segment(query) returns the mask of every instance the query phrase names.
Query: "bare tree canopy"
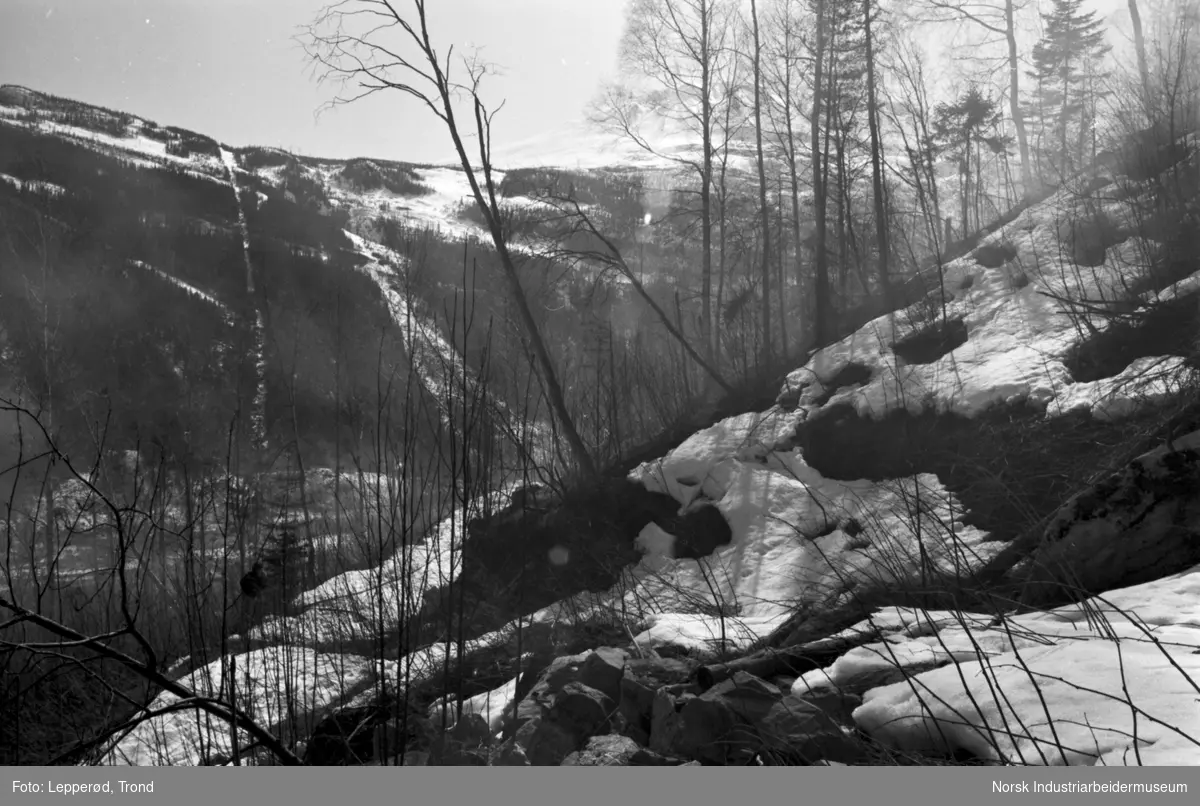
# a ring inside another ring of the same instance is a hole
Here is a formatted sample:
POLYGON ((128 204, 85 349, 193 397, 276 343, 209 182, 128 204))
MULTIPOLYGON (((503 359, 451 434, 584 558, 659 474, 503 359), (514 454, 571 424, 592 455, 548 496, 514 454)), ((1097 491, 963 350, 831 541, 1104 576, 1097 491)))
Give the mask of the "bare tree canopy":
POLYGON ((480 212, 500 258, 501 266, 543 379, 551 405, 578 468, 586 477, 596 476, 596 467, 567 407, 558 373, 536 324, 504 232, 491 155, 491 119, 502 106, 489 110, 480 96, 482 82, 494 68, 479 59, 477 54, 467 54, 460 63, 466 78, 455 80, 454 48, 450 46, 443 57, 436 51, 427 25, 426 0, 413 0, 408 16, 402 14, 391 0, 343 0, 326 8, 301 40, 324 80, 335 82, 342 90, 332 104, 350 103, 383 90, 395 91, 415 98, 445 124, 480 212), (458 115, 460 102, 467 104, 467 131, 477 139, 477 153, 472 159, 458 115), (415 52, 414 56, 403 55, 406 48, 415 52))

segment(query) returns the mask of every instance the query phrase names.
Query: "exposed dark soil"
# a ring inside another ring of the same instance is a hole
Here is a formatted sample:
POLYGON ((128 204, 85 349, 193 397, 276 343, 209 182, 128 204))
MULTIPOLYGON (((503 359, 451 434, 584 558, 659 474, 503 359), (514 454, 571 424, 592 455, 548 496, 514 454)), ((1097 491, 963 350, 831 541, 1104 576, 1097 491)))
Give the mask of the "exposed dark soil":
POLYGON ((1007 241, 993 244, 985 244, 977 248, 973 256, 977 263, 986 268, 998 268, 1017 257, 1017 249, 1007 241))
POLYGON ((853 385, 865 383, 872 378, 872 370, 864 365, 852 362, 847 364, 831 378, 826 381, 821 381, 826 391, 814 402, 818 405, 824 406, 840 389, 853 385))
POLYGON ((1064 357, 1064 362, 1076 382, 1089 382, 1116 376, 1138 358, 1169 355, 1193 358, 1200 354, 1200 294, 1192 293, 1154 306, 1147 311, 1112 321, 1106 329, 1078 343, 1064 357))
POLYGON ((950 414, 896 412, 879 420, 860 418, 851 406, 834 406, 806 422, 796 439, 807 463, 830 479, 882 481, 926 472, 935 474, 969 511, 964 522, 989 532, 995 540, 1010 541, 1057 509, 1060 504, 1134 444, 1146 440, 1164 420, 1163 409, 1150 408, 1134 418, 1117 423, 1100 422, 1084 412, 1046 418, 1042 412, 1027 406, 997 406, 972 419, 950 414))
POLYGON ((944 322, 939 321, 901 339, 892 345, 893 352, 906 364, 932 364, 968 341, 968 331, 963 319, 952 319, 944 322))
POLYGON ((698 528, 698 522, 712 520, 701 513, 684 520, 677 517, 678 503, 669 496, 646 491, 643 486, 623 479, 604 479, 593 489, 572 492, 551 508, 508 511, 475 525, 463 551, 463 571, 454 583, 431 598, 420 615, 420 639, 448 630, 470 640, 524 615, 584 591, 606 591, 617 581, 620 571, 641 558, 633 542, 644 527, 653 520, 678 527, 684 525, 701 536, 697 538, 699 546, 713 542, 711 524, 705 529, 698 528), (446 612, 455 613, 448 624, 446 612))

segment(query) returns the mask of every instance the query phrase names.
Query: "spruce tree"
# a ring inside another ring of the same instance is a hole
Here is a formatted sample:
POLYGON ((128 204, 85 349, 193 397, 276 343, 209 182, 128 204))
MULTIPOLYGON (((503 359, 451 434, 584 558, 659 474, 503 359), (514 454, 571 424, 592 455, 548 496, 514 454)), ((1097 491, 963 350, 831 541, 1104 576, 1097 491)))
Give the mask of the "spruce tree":
POLYGON ((1052 148, 1042 143, 1041 152, 1065 178, 1082 159, 1084 146, 1093 127, 1095 102, 1098 92, 1098 79, 1102 77, 1100 62, 1109 50, 1103 26, 1094 13, 1081 11, 1082 0, 1053 0, 1050 11, 1042 14, 1045 34, 1033 49, 1031 77, 1036 82, 1035 103, 1030 113, 1039 122, 1044 132, 1052 125, 1055 144, 1052 148), (1073 129, 1078 147, 1073 154, 1068 142, 1073 129))
MULTIPOLYGON (((984 131, 994 127, 999 123, 1000 115, 994 100, 984 95, 977 86, 971 85, 968 90, 952 103, 938 105, 935 109, 934 136, 941 147, 958 157, 960 178, 960 197, 962 236, 966 237, 971 229, 970 223, 971 195, 973 191, 978 197, 980 190, 971 184, 973 154, 977 165, 981 158, 981 146, 984 131)), ((977 211, 975 225, 980 225, 977 211)))

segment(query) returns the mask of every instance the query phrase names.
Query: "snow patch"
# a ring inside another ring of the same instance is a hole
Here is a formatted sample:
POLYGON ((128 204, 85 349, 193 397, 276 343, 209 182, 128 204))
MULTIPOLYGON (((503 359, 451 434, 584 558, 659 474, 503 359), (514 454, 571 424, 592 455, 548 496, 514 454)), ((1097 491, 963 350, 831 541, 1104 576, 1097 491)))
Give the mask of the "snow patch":
POLYGON ((878 630, 891 635, 853 650, 825 669, 805 674, 792 686, 795 693, 843 685, 874 670, 908 668, 920 663, 941 662, 949 665, 916 674, 901 682, 869 690, 853 716, 859 727, 890 746, 913 752, 967 751, 983 759, 1019 764, 1190 765, 1200 764, 1200 709, 1188 706, 1200 693, 1195 681, 1200 679, 1200 570, 1200 566, 1181 574, 1099 595, 1082 604, 994 619, 982 615, 889 608, 846 633, 878 630))
POLYGON ((38 180, 21 180, 8 174, 0 173, 0 181, 14 187, 18 190, 41 192, 54 196, 59 196, 67 193, 67 189, 54 183, 38 180))
MULTIPOLYGON (((236 666, 233 684, 240 707, 253 713, 261 726, 273 731, 292 719, 307 723, 296 726, 304 735, 325 712, 370 685, 372 660, 358 656, 324 654, 296 646, 278 646, 233 656, 236 666)), ((139 766, 197 766, 231 754, 232 742, 228 723, 192 707, 151 716, 119 739, 105 755, 105 764, 139 766)), ((177 682, 202 697, 227 698, 230 687, 228 658, 210 663, 177 682)), ((152 713, 178 705, 179 697, 166 691, 155 698, 147 710, 152 713)), ((244 747, 252 743, 249 734, 239 731, 239 746, 244 747)))
POLYGON ((130 260, 126 262, 132 266, 154 273, 190 294, 199 298, 210 304, 215 306, 224 311, 228 312, 227 306, 211 295, 165 272, 139 260, 130 260))

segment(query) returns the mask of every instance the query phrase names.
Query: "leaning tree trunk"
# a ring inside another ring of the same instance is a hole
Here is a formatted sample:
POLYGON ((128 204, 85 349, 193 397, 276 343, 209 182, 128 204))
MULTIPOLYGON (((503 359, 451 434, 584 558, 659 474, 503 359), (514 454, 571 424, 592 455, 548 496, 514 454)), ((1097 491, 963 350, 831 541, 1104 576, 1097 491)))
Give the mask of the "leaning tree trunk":
MULTIPOLYGON (((534 317, 502 229, 500 213, 496 204, 490 164, 485 161, 483 167, 488 195, 486 199, 469 159, 453 113, 453 87, 440 75, 438 85, 446 122, 476 203, 483 214, 499 257, 502 270, 546 388, 548 399, 574 459, 585 476, 593 479, 597 474, 597 469, 577 429, 567 406, 558 375, 534 317)), ((486 130, 481 103, 476 97, 475 106, 477 128, 481 140, 486 136, 486 130)), ((481 150, 486 150, 487 144, 481 142, 481 150)))

